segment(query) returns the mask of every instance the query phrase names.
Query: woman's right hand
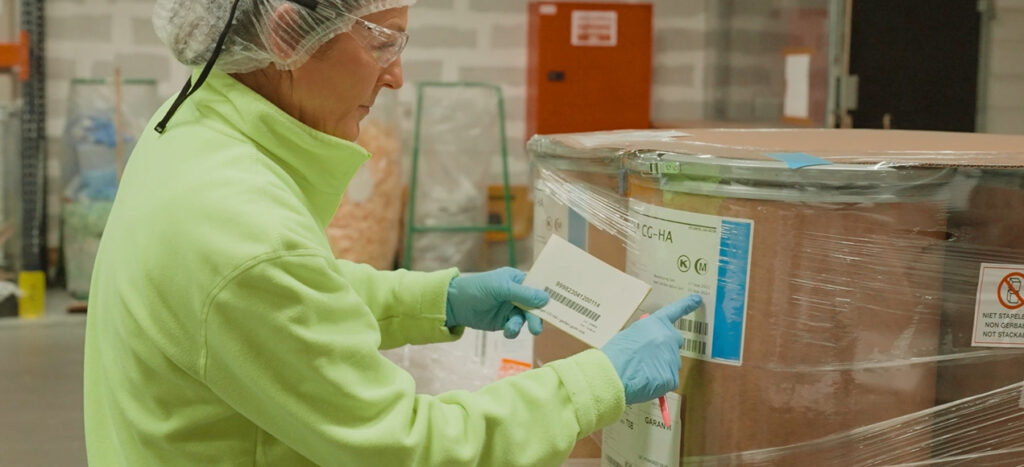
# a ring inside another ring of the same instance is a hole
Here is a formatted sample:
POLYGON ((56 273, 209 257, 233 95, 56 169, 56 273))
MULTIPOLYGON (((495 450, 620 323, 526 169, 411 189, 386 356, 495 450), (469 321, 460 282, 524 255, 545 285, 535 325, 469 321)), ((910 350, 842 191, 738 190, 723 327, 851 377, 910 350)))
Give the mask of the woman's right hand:
POLYGON ((611 361, 624 386, 626 403, 632 404, 653 400, 676 388, 679 383, 678 374, 681 367, 680 350, 684 342, 682 335, 673 325, 676 321, 699 308, 702 303, 701 297, 695 294, 665 306, 645 319, 639 320, 613 337, 610 341, 601 348, 611 361))

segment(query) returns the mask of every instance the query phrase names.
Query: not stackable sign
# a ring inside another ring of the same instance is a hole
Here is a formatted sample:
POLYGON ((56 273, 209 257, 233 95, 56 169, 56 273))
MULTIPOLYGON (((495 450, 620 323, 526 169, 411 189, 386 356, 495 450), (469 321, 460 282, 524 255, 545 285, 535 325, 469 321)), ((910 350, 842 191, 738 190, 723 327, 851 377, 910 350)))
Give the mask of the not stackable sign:
POLYGON ((1024 265, 982 264, 979 278, 974 329, 972 346, 997 347, 1024 347, 1024 265))

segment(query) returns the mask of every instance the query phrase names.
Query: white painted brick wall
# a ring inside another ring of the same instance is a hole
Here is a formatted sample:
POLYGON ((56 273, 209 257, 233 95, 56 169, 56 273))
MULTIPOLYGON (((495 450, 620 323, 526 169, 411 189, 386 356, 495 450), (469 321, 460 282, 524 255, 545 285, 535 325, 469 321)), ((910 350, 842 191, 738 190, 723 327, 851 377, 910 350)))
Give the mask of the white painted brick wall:
MULTIPOLYGON (((70 80, 75 77, 110 78, 114 66, 120 66, 126 78, 155 78, 162 97, 168 97, 179 88, 188 70, 173 60, 153 33, 150 18, 153 0, 49 0, 47 4, 48 75, 47 90, 50 107, 47 129, 50 137, 58 137, 62 131, 70 80)), ((525 106, 526 0, 423 0, 410 11, 410 30, 412 40, 404 58, 407 83, 425 80, 486 80, 502 84, 512 107, 525 106)), ((654 118, 700 118, 692 109, 703 100, 703 64, 706 26, 704 1, 654 0, 656 19, 654 101, 680 104, 689 110, 683 113, 671 105, 656 106, 654 118)), ((520 117, 510 122, 509 134, 522 134, 522 121, 520 117)), ((404 102, 412 102, 413 86, 408 86, 402 93, 404 102)))
MULTIPOLYGON (((410 43, 404 58, 407 84, 423 80, 468 81, 488 81, 501 85, 506 101, 508 145, 513 163, 513 179, 523 184, 528 176, 528 167, 524 151, 527 38, 527 0, 455 0, 444 2, 421 0, 410 12, 410 43), (438 47, 445 44, 453 47, 438 47)), ((705 3, 714 0, 654 0, 655 28, 652 118, 656 120, 692 120, 702 118, 705 101, 705 72, 707 24, 705 3)), ((414 86, 408 86, 400 91, 400 99, 410 114, 415 95, 414 86)))
POLYGON ((987 95, 983 104, 985 126, 984 131, 992 133, 1024 134, 1024 56, 1021 52, 1024 48, 1024 0, 997 0, 994 20, 990 23, 991 31, 991 43, 989 69, 987 80, 987 95))
POLYGON ((187 76, 188 70, 174 60, 153 31, 150 19, 154 2, 150 0, 48 0, 46 5, 47 23, 47 96, 48 102, 47 135, 59 138, 63 130, 71 79, 76 78, 112 78, 114 66, 120 67, 125 78, 156 78, 161 97, 169 96, 180 88, 187 76))
MULTIPOLYGON (((522 150, 524 125, 527 0, 422 0, 410 12, 411 43, 403 59, 407 85, 400 93, 406 118, 411 116, 416 80, 486 80, 501 84, 507 101, 509 146, 514 162, 514 179, 522 183, 526 177, 526 160, 522 150)), ((180 88, 188 69, 176 63, 153 33, 150 21, 153 0, 47 0, 48 34, 47 67, 48 118, 47 131, 50 140, 50 214, 56 216, 59 164, 58 140, 63 129, 70 80, 75 77, 110 77, 114 66, 121 66, 126 77, 156 78, 161 98, 169 97, 180 88)), ((735 44, 752 49, 766 43, 763 34, 785 34, 773 29, 773 5, 793 3, 789 0, 746 0, 735 4, 745 11, 733 24, 716 24, 715 11, 721 0, 655 0, 655 44, 652 117, 656 121, 701 120, 715 93, 731 95, 730 102, 762 93, 776 74, 757 54, 736 54, 727 61, 733 67, 729 83, 708 83, 715 66, 715 42, 725 27, 735 44)), ((989 132, 1024 133, 1024 65, 1019 52, 1024 46, 1024 0, 997 0, 987 114, 989 132)), ((55 217, 51 217, 50 245, 57 245, 55 217)), ((749 114, 751 109, 726 109, 729 114, 749 114)))
MULTIPOLYGON (((456 80, 488 81, 501 85, 506 99, 508 145, 513 162, 513 180, 524 184, 528 177, 528 166, 524 151, 527 0, 421 0, 410 12, 410 44, 403 58, 407 86, 399 92, 404 115, 411 119, 417 81, 456 80)), ((120 66, 126 78, 153 78, 158 80, 160 97, 164 99, 177 92, 187 75, 187 69, 174 61, 153 33, 150 19, 154 0, 48 0, 47 5, 48 120, 47 133, 50 138, 50 215, 57 216, 59 177, 59 139, 63 130, 71 79, 75 77, 110 78, 114 66, 120 66)), ((707 33, 706 4, 715 0, 655 0, 655 45, 653 95, 653 119, 658 120, 692 120, 701 118, 706 98, 704 89, 707 33)), ((56 229, 50 235, 50 245, 57 245, 56 229)), ((50 226, 57 226, 56 217, 51 217, 50 226)))

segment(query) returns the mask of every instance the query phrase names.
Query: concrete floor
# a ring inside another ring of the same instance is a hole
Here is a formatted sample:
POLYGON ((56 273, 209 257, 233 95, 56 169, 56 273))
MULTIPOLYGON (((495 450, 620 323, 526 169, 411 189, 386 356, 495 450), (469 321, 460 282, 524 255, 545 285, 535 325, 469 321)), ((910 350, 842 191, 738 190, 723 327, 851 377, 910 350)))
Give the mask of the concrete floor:
MULTIPOLYGON (((65 310, 71 299, 62 291, 50 291, 47 296, 47 314, 38 320, 24 320, 13 318, 0 318, 0 466, 52 466, 73 467, 86 465, 82 411, 82 370, 85 322, 85 315, 68 315, 65 310)), ((596 459, 569 460, 564 467, 597 467, 601 462, 596 459)))
POLYGON ((38 320, 24 320, 13 318, 0 318, 0 454, 0 466, 85 466, 86 462, 82 413, 82 350, 84 345, 85 315, 68 315, 65 310, 70 299, 59 290, 47 294, 47 314, 38 320))

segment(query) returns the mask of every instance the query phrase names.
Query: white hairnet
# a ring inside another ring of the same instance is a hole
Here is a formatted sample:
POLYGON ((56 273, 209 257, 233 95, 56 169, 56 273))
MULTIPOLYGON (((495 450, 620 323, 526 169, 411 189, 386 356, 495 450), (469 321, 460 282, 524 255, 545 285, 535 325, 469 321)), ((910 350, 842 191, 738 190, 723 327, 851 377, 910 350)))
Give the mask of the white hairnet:
MULTIPOLYGON (((231 73, 252 71, 273 63, 282 69, 292 69, 301 65, 326 41, 350 28, 353 20, 342 13, 358 17, 388 9, 412 5, 417 0, 316 0, 316 10, 304 6, 309 1, 295 0, 240 0, 233 24, 214 68, 231 73), (286 57, 275 53, 271 46, 269 21, 279 7, 288 4, 294 14, 275 26, 275 39, 290 47, 286 57)), ((201 66, 208 60, 228 19, 233 0, 157 0, 153 17, 155 32, 181 63, 190 66, 201 66)))

